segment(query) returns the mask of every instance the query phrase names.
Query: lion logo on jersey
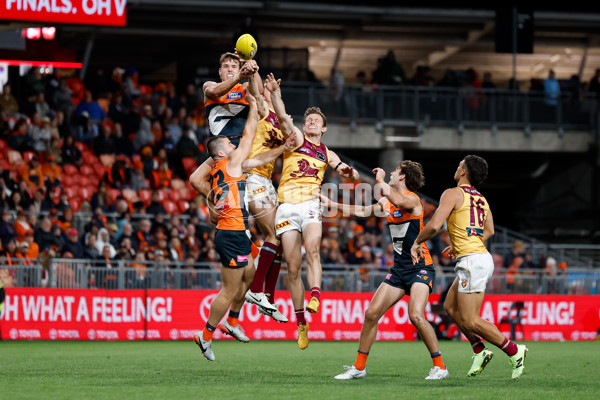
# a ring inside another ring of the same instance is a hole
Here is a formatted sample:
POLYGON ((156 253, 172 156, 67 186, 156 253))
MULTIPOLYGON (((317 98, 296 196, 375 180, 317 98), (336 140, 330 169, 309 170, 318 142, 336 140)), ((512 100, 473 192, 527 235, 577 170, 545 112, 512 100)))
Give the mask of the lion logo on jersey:
POLYGON ((284 141, 280 138, 279 138, 277 133, 278 132, 273 129, 271 129, 268 133, 269 136, 266 141, 262 144, 264 147, 273 148, 283 145, 284 141))
POLYGON ((298 171, 293 171, 295 172, 290 173, 290 176, 295 177, 312 177, 318 180, 318 175, 319 171, 318 168, 312 168, 317 166, 313 162, 313 167, 311 167, 309 162, 305 159, 303 159, 298 161, 298 171))

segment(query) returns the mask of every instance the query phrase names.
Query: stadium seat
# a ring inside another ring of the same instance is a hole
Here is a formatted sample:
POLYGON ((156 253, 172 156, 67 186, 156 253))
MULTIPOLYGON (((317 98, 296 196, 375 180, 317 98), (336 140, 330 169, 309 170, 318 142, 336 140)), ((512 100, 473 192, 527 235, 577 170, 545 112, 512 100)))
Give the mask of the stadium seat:
POLYGON ((198 163, 197 162, 194 158, 189 157, 185 157, 183 158, 182 159, 182 163, 185 171, 188 175, 192 173, 198 167, 198 163))
POLYGON ((9 149, 9 147, 6 141, 2 139, 0 139, 0 157, 5 157, 9 149))
POLYGON ((31 160, 31 159, 35 157, 35 152, 31 151, 25 151, 23 154, 23 158, 28 164, 31 160))
POLYGON ((67 164, 63 166, 63 168, 65 175, 69 175, 73 177, 74 176, 79 174, 79 171, 76 166, 69 164, 67 164))
POLYGON ((176 190, 173 190, 169 192, 169 199, 175 202, 182 200, 182 196, 180 192, 176 190))
POLYGON ((105 170, 104 166, 100 163, 96 163, 92 165, 92 167, 96 175, 99 179, 102 179, 104 176, 106 170, 105 170))
POLYGON ((84 163, 88 166, 90 166, 94 164, 99 163, 99 161, 95 154, 94 154, 90 152, 85 152, 82 157, 84 161, 84 163))
POLYGON ((185 188, 185 183, 183 180, 179 179, 176 178, 171 181, 171 188, 174 190, 180 190, 184 188, 185 188))
POLYGON ((76 191, 75 189, 71 187, 66 187, 66 186, 62 188, 63 193, 66 193, 69 199, 74 198, 76 195, 76 191))
POLYGON ((69 175, 65 173, 61 177, 61 183, 63 187, 69 187, 73 186, 74 179, 73 176, 69 175))
POLYGON ((161 202, 162 203, 167 197, 166 193, 162 190, 158 190, 159 202, 161 202))
POLYGON ((82 142, 77 141, 74 143, 77 148, 82 152, 82 154, 87 151, 88 151, 88 149, 84 143, 82 142))
POLYGON ((184 200, 182 200, 178 202, 179 206, 179 210, 182 214, 186 212, 189 208, 189 202, 184 200))
POLYGON ((91 182, 90 178, 86 177, 88 176, 79 175, 79 185, 82 186, 91 186, 92 183, 91 182))
POLYGON ((93 175, 89 177, 88 177, 90 184, 91 187, 97 188, 99 184, 100 180, 99 178, 94 175, 93 175))
POLYGON ((151 198, 151 190, 147 189, 141 189, 138 191, 138 195, 140 199, 140 200, 144 202, 145 206, 147 206, 150 204, 151 198))
POLYGON ((94 169, 88 165, 82 165, 80 168, 80 170, 81 174, 87 177, 88 177, 94 174, 94 169))
POLYGON ((178 212, 178 208, 176 203, 172 201, 168 200, 164 200, 162 203, 167 213, 167 214, 172 215, 177 213, 178 212))
POLYGON ((80 210, 81 205, 81 201, 77 198, 70 198, 69 201, 69 203, 72 209, 76 212, 80 210))
POLYGON ((15 165, 23 162, 23 158, 20 152, 15 150, 9 150, 7 156, 8 154, 8 159, 9 163, 15 165))
POLYGON ((113 188, 109 188, 107 189, 110 199, 113 201, 111 202, 115 202, 117 197, 121 194, 120 190, 113 188))
POLYGON ((152 86, 143 84, 141 85, 139 85, 140 96, 141 95, 151 95, 153 92, 152 86))
POLYGON ((137 194, 135 190, 129 188, 126 188, 122 189, 122 196, 130 202, 135 202, 139 200, 138 194, 137 194))
POLYGON ((85 186, 81 187, 80 186, 78 193, 81 198, 86 201, 91 201, 91 199, 94 193, 94 191, 92 188, 85 186))

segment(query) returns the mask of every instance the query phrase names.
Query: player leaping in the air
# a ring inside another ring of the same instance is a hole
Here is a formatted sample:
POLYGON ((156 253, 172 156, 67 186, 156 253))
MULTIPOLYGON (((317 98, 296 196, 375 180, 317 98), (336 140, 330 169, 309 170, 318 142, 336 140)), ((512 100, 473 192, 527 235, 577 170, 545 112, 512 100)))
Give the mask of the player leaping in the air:
POLYGON ((307 278, 310 288, 310 300, 306 308, 311 313, 318 312, 320 301, 320 292, 322 273, 320 258, 320 247, 322 232, 321 212, 319 200, 313 197, 320 192, 325 171, 329 165, 343 176, 353 180, 359 179, 359 174, 351 167, 342 162, 338 156, 327 148, 320 140, 327 129, 325 116, 318 107, 312 107, 305 110, 303 132, 295 127, 285 109, 278 82, 270 73, 266 85, 271 94, 272 103, 284 135, 289 135, 296 132, 294 149, 284 155, 282 175, 278 190, 278 200, 280 204, 277 210, 275 222, 276 235, 280 238, 288 268, 289 289, 294 307, 298 328, 298 345, 301 350, 309 346, 308 325, 305 318, 304 303, 305 292, 301 276, 301 264, 302 260, 301 247, 303 240, 306 251, 306 258, 308 265, 307 278))
POLYGON ((457 187, 448 189, 442 194, 439 205, 431 220, 422 230, 412 245, 411 252, 413 261, 417 264, 423 255, 422 244, 434 236, 446 221, 451 245, 444 250, 457 260, 455 268, 456 277, 447 295, 444 305, 447 314, 453 319, 470 342, 474 351, 473 362, 467 376, 479 375, 492 358, 494 354, 484 346, 481 337, 493 344, 507 354, 513 369, 512 374, 513 379, 519 378, 523 371, 525 358, 529 349, 524 345, 518 345, 502 335, 496 326, 480 317, 480 311, 483 301, 487 282, 492 277, 494 266, 492 257, 483 243, 494 234, 494 226, 492 214, 488 202, 475 187, 483 183, 488 173, 488 163, 480 156, 468 155, 460 163, 454 175, 457 187))
POLYGON ((251 284, 255 271, 250 250, 251 243, 248 228, 248 212, 246 208, 246 184, 243 170, 256 167, 271 161, 293 146, 293 135, 285 145, 261 154, 254 158, 247 159, 256 131, 258 119, 256 100, 248 93, 246 95, 250 108, 249 114, 245 125, 245 132, 237 148, 226 136, 217 136, 208 141, 207 149, 214 163, 211 170, 206 167, 211 164, 208 160, 193 173, 189 180, 196 189, 205 190, 206 175, 209 170, 212 187, 209 193, 204 193, 214 206, 218 220, 215 235, 215 243, 221 262, 222 289, 211 303, 209 317, 204 330, 194 335, 194 340, 208 360, 213 361, 215 357, 212 348, 212 336, 217 326, 227 311, 231 307, 228 320, 221 324, 221 330, 243 342, 250 341, 238 324, 239 313, 244 302, 245 294, 251 284))
POLYGON ((334 203, 325 196, 319 195, 324 206, 340 210, 342 214, 362 218, 372 218, 384 215, 389 225, 394 251, 394 265, 374 295, 366 312, 360 338, 357 359, 353 366, 347 367, 347 371, 336 376, 335 379, 344 380, 366 377, 366 361, 372 346, 376 339, 378 320, 405 295, 410 295, 408 307, 409 317, 430 353, 434 365, 425 379, 431 380, 448 379, 449 373, 443 362, 435 332, 425 317, 424 313, 435 278, 435 269, 427 247, 424 243, 421 248, 425 257, 413 266, 410 254, 410 246, 419 233, 423 226, 424 207, 418 195, 413 193, 424 185, 424 176, 421 164, 407 160, 400 163, 395 171, 391 173, 389 185, 384 181, 385 173, 381 168, 375 168, 376 179, 383 195, 376 204, 365 206, 350 205, 334 203))

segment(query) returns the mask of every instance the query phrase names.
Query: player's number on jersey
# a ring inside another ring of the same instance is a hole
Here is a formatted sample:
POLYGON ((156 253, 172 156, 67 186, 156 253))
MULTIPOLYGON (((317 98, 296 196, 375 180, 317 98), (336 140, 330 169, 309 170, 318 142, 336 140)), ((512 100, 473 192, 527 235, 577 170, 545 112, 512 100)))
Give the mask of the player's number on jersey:
MULTIPOLYGON (((224 174, 222 170, 217 170, 215 176, 217 179, 217 186, 221 189, 221 193, 215 193, 215 205, 219 201, 223 200, 228 199, 230 193, 229 188, 229 184, 225 180, 224 174)), ((243 201, 240 199, 245 199, 246 184, 245 181, 238 181, 237 184, 240 197, 239 203, 241 208, 245 211, 245 206, 243 201)), ((229 199, 230 206, 238 202, 238 200, 234 199, 229 199)))
POLYGON ((473 226, 483 227, 485 220, 485 211, 484 209, 485 203, 480 197, 475 201, 474 197, 470 195, 470 225, 473 226))

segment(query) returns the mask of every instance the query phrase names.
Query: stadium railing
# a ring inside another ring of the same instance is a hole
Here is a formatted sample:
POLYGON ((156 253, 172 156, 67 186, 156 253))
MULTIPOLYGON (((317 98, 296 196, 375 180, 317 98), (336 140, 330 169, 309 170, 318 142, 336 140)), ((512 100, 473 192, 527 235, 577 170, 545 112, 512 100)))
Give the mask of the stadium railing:
POLYGON ((581 98, 575 99, 569 97, 569 93, 562 93, 557 106, 552 106, 545 104, 544 92, 536 91, 522 92, 503 89, 487 89, 463 87, 457 88, 444 87, 343 85, 341 97, 330 87, 320 84, 301 82, 284 82, 283 90, 286 109, 294 118, 301 120, 306 108, 317 103, 331 121, 355 125, 359 122, 365 124, 397 125, 401 121, 418 126, 453 126, 461 129, 467 126, 478 127, 523 129, 527 134, 532 129, 548 129, 557 130, 562 134, 566 130, 592 130, 597 120, 597 99, 595 93, 584 92, 581 98))
MULTIPOLYGON (((191 264, 170 262, 164 263, 145 262, 141 264, 133 260, 113 260, 110 267, 100 260, 75 259, 52 259, 47 269, 38 264, 29 266, 13 262, 9 267, 4 260, 0 260, 0 280, 8 287, 36 287, 100 289, 221 289, 220 267, 219 263, 199 263, 191 264)), ((577 268, 561 271, 555 275, 549 275, 545 270, 535 269, 528 269, 513 271, 497 268, 487 287, 487 293, 504 294, 600 294, 600 270, 577 268)), ((389 272, 381 266, 347 265, 323 265, 322 291, 374 292, 389 272)), ((455 275, 452 269, 437 269, 434 289, 435 293, 441 293, 454 281, 455 275)), ((278 290, 287 290, 287 271, 282 269, 277 287, 278 290)), ((302 275, 306 286, 306 272, 302 275)))

